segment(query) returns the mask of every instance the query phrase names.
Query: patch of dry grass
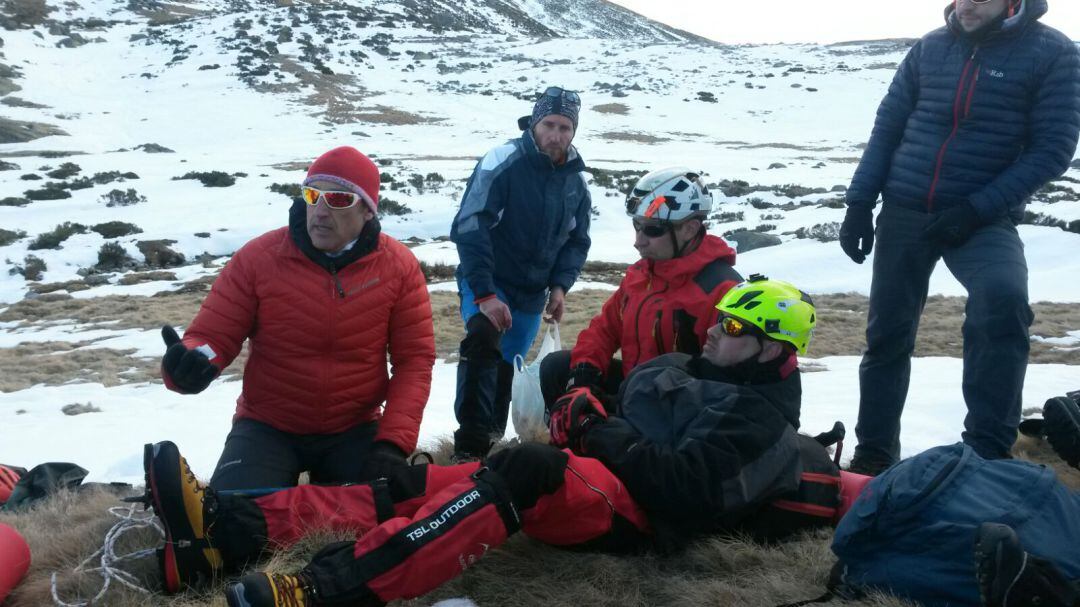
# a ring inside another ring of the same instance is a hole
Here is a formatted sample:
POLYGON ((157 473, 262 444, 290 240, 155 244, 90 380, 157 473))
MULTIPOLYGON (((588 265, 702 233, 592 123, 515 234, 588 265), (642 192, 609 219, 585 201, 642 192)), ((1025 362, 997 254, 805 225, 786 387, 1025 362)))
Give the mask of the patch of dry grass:
POLYGON ((666 142, 671 140, 670 138, 660 137, 644 133, 637 132, 609 131, 595 135, 600 138, 613 141, 625 141, 650 144, 666 142))
POLYGON ((627 105, 620 103, 607 103, 594 106, 591 109, 596 112, 606 114, 624 115, 628 114, 630 109, 627 105))

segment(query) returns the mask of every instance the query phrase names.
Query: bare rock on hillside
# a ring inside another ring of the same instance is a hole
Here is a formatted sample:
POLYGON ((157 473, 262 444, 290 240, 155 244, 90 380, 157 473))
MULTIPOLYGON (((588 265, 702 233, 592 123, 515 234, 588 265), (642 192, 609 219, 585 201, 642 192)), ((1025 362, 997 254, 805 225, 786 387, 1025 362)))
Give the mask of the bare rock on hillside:
POLYGON ((0 143, 24 143, 40 138, 55 135, 69 136, 65 131, 53 125, 43 123, 18 121, 0 117, 0 143))
POLYGON ((770 234, 747 230, 739 230, 725 235, 725 237, 728 241, 735 242, 737 253, 744 253, 756 249, 779 245, 783 242, 778 236, 770 234))

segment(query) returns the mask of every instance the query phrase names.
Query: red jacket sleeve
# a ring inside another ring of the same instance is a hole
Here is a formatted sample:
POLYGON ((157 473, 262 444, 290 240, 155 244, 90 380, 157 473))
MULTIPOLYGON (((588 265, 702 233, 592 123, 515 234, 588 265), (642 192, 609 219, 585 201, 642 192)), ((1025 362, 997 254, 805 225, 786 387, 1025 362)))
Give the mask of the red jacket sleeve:
POLYGON ((612 357, 620 349, 622 340, 622 310, 624 303, 623 289, 621 285, 604 304, 600 313, 591 320, 589 326, 580 333, 571 354, 570 364, 572 368, 581 363, 589 363, 605 374, 608 370, 612 357))
POLYGON ((401 267, 405 275, 401 282, 401 291, 391 314, 388 349, 391 367, 391 373, 384 411, 375 440, 393 443, 409 454, 415 450, 424 409, 429 398, 435 351, 431 305, 426 283, 418 262, 410 251, 403 250, 401 267))
MULTIPOLYGON (((241 248, 225 266, 214 283, 195 318, 183 334, 183 344, 191 349, 207 346, 213 351, 209 361, 222 371, 235 359, 254 326, 258 305, 255 293, 255 279, 248 258, 259 253, 246 246, 241 248)), ((165 385, 171 390, 180 391, 167 380, 165 385)))

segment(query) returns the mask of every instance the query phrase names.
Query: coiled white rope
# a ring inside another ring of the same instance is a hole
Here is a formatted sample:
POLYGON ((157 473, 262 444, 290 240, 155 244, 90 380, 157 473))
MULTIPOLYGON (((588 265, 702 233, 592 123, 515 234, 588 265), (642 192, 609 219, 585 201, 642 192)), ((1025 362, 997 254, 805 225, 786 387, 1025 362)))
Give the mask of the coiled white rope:
POLYGON ((154 554, 155 549, 145 549, 118 556, 114 550, 120 537, 128 531, 150 527, 154 528, 164 540, 165 532, 155 516, 147 513, 143 516, 136 516, 136 503, 129 506, 120 506, 109 508, 109 513, 120 519, 106 534, 102 547, 74 568, 73 573, 100 572, 104 580, 102 588, 92 599, 85 601, 78 599, 73 603, 65 602, 59 598, 57 586, 57 571, 51 574, 51 593, 55 604, 59 607, 86 607, 97 604, 109 588, 113 580, 130 589, 146 594, 151 591, 139 585, 136 576, 117 567, 122 563, 145 558, 154 554), (98 567, 88 568, 95 560, 100 563, 98 567))

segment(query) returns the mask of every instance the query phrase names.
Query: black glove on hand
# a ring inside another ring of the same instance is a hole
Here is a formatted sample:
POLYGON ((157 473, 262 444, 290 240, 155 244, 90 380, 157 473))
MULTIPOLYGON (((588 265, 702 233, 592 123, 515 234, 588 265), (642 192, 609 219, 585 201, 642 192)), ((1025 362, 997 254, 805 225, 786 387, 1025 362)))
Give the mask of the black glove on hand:
POLYGON ((849 206, 839 232, 839 240, 844 253, 856 263, 861 264, 872 251, 874 240, 873 208, 865 206, 849 206))
POLYGON ((162 327, 162 337, 167 348, 162 360, 162 374, 167 377, 182 393, 191 394, 197 394, 204 390, 218 374, 218 370, 203 352, 189 349, 182 343, 180 337, 172 326, 166 325, 162 327))
POLYGON ((979 218, 973 206, 966 202, 941 212, 923 230, 921 239, 949 246, 958 246, 966 242, 979 226, 979 218))
POLYGON ((389 477, 393 472, 402 467, 408 466, 406 455, 397 445, 384 441, 376 441, 372 445, 367 454, 361 470, 361 477, 365 482, 389 477))
POLYGON ((576 387, 584 387, 588 388, 595 393, 602 391, 602 373, 598 368, 589 363, 578 363, 571 371, 568 383, 565 387, 566 391, 576 387))
POLYGON ((589 426, 606 421, 608 415, 604 406, 588 388, 580 387, 571 390, 555 402, 550 415, 549 429, 551 436, 551 444, 561 448, 569 447, 574 453, 583 454, 582 442, 589 426))

